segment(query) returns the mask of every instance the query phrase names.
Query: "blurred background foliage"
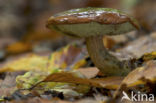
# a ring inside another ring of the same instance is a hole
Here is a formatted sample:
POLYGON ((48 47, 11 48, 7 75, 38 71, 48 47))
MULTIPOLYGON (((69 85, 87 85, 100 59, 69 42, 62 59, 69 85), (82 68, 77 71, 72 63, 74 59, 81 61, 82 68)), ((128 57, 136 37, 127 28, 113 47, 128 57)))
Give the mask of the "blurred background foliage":
POLYGON ((46 21, 50 16, 59 12, 75 8, 88 7, 106 7, 119 9, 126 12, 136 18, 137 18, 144 32, 151 32, 156 30, 156 0, 0 0, 0 49, 6 48, 7 52, 10 53, 16 54, 17 53, 34 50, 32 51, 44 51, 55 50, 60 47, 65 45, 68 43, 73 41, 73 37, 72 39, 68 37, 61 35, 60 36, 57 32, 48 30, 45 26, 46 21))

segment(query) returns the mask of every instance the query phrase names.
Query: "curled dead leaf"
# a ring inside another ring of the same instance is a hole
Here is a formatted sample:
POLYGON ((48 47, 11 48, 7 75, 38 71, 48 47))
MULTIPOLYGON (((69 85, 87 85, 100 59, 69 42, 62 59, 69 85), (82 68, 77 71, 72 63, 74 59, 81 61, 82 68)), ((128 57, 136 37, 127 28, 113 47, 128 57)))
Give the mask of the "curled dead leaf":
POLYGON ((150 80, 152 82, 156 81, 156 61, 151 61, 147 62, 144 66, 140 67, 139 67, 130 73, 129 73, 127 77, 126 76, 122 83, 125 84, 127 84, 128 88, 129 87, 135 86, 140 84, 144 84, 144 81, 142 81, 142 77, 143 78, 150 80))
POLYGON ((120 94, 123 89, 133 88, 139 85, 143 85, 147 83, 147 81, 151 83, 151 84, 156 82, 156 61, 152 60, 144 64, 144 66, 136 68, 136 69, 131 72, 125 77, 117 91, 114 93, 114 98, 117 98, 118 94, 120 94))
POLYGON ((115 77, 99 78, 93 79, 81 78, 76 76, 69 72, 58 72, 60 73, 56 73, 48 75, 43 81, 40 82, 62 82, 69 83, 80 84, 87 85, 95 87, 105 88, 110 89, 116 89, 118 88, 120 84, 123 79, 122 77, 115 77))

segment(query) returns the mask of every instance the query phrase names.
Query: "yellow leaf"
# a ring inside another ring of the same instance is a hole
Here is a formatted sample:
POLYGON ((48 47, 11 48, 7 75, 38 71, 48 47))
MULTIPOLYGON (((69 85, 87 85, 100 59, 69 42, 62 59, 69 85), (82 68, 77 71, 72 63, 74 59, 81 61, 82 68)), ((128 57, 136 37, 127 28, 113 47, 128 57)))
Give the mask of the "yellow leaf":
POLYGON ((17 71, 22 71, 20 70, 27 71, 34 70, 47 71, 47 69, 48 57, 43 57, 35 55, 34 56, 33 54, 19 59, 17 60, 15 60, 6 64, 5 66, 0 69, 0 72, 17 71))
POLYGON ((78 69, 88 63, 87 62, 85 59, 86 58, 82 59, 76 62, 73 66, 73 67, 70 68, 74 69, 78 69))
POLYGON ((81 67, 85 65, 87 63, 85 59, 86 57, 85 53, 83 53, 83 49, 78 47, 74 45, 69 45, 63 48, 58 51, 55 52, 51 54, 51 57, 48 64, 49 64, 49 65, 48 69, 50 70, 52 68, 69 69, 68 70, 72 69, 76 69, 81 67))
MULTIPOLYGON (((70 83, 58 82, 43 82, 33 88, 33 92, 34 91, 40 94, 47 90, 53 90, 61 92, 67 96, 67 95, 74 96, 78 96, 83 94, 84 93, 89 92, 87 91, 91 88, 89 86, 83 85, 78 85, 70 83)), ((44 72, 34 72, 30 71, 32 72, 28 72, 23 75, 17 77, 16 80, 17 87, 21 89, 29 89, 36 84, 48 76, 48 73, 44 72)), ((81 73, 73 71, 71 73, 77 76, 77 77, 84 78, 84 77, 81 73)), ((51 74, 53 74, 58 72, 62 72, 60 71, 56 71, 51 74)))
POLYGON ((24 42, 17 42, 15 43, 14 43, 10 45, 6 48, 7 53, 10 54, 16 54, 25 52, 33 50, 32 49, 32 45, 30 43, 24 42))
POLYGON ((152 53, 147 53, 142 56, 141 58, 145 61, 154 60, 156 57, 156 52, 150 52, 152 53))

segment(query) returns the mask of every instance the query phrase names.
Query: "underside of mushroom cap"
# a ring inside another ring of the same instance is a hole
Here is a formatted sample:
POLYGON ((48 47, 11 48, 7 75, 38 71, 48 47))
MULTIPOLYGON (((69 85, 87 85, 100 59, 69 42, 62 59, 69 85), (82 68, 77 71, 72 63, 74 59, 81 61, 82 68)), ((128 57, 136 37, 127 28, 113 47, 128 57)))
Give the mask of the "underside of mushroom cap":
POLYGON ((138 23, 134 19, 130 17, 126 14, 118 10, 109 8, 81 8, 79 9, 74 9, 63 12, 55 15, 51 17, 50 18, 47 22, 46 26, 51 29, 51 28, 55 28, 55 29, 64 33, 68 35, 79 37, 86 37, 100 35, 105 35, 103 34, 111 35, 115 35, 125 33, 139 28, 138 23))

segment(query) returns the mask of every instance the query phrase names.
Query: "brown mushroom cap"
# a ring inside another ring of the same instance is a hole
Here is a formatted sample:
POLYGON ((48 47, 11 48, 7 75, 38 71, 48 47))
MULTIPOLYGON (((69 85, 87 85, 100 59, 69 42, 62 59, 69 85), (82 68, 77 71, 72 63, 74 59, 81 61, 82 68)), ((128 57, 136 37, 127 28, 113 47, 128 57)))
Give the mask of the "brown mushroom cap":
POLYGON ((68 35, 70 35, 78 37, 86 37, 100 35, 115 35, 131 31, 135 29, 138 29, 139 27, 136 21, 132 18, 118 10, 109 8, 82 8, 78 9, 74 9, 63 12, 55 15, 51 17, 50 18, 47 23, 46 26, 49 28, 55 28, 55 29, 64 33, 68 35))

